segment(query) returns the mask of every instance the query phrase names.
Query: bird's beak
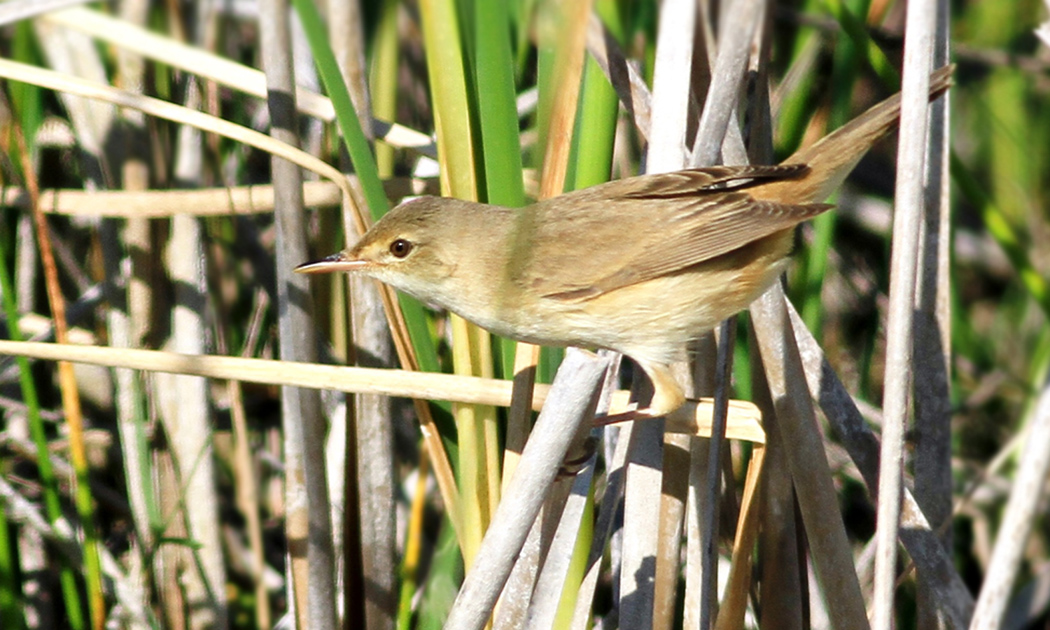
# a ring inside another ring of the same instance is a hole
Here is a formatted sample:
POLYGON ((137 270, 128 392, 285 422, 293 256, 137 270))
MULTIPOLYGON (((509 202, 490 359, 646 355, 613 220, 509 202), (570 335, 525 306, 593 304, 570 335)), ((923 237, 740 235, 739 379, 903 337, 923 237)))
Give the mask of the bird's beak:
POLYGON ((295 272, 309 274, 331 273, 340 271, 349 272, 362 269, 368 265, 367 261, 353 258, 349 256, 346 252, 340 252, 319 260, 305 263, 300 265, 295 268, 295 272))

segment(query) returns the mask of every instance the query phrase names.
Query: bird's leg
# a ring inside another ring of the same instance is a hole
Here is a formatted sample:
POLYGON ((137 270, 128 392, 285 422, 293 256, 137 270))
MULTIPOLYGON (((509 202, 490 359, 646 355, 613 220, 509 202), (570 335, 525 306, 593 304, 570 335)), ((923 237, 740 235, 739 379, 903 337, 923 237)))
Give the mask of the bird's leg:
POLYGON ((682 389, 666 364, 635 360, 649 377, 653 385, 654 393, 648 406, 595 419, 597 425, 604 425, 628 421, 656 418, 665 416, 678 409, 684 404, 686 399, 682 389))

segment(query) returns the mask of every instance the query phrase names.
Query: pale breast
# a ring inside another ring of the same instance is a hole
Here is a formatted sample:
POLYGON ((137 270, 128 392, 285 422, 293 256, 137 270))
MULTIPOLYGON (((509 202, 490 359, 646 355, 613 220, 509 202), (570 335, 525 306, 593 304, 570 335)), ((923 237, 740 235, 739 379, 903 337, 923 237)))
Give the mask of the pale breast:
POLYGON ((732 253, 680 271, 608 292, 590 299, 573 301, 534 297, 533 308, 507 308, 500 317, 507 325, 501 334, 543 345, 568 345, 609 348, 643 360, 666 363, 681 356, 686 343, 710 330, 721 321, 744 309, 782 273, 791 241, 789 234, 759 240, 732 253))

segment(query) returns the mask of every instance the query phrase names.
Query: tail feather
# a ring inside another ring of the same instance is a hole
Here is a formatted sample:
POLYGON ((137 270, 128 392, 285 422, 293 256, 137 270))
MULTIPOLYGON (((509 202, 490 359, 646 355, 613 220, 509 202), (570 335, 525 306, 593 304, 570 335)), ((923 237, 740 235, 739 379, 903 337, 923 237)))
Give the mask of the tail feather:
MULTIPOLYGON (((901 94, 897 94, 870 108, 862 114, 813 144, 801 149, 785 160, 783 164, 808 164, 812 172, 804 179, 811 185, 805 190, 800 190, 799 182, 793 182, 792 203, 824 201, 841 183, 873 145, 896 127, 900 116, 901 94)), ((930 77, 929 100, 934 100, 951 86, 954 65, 947 65, 934 72, 930 77)), ((767 189, 773 197, 779 192, 772 183, 767 189)))

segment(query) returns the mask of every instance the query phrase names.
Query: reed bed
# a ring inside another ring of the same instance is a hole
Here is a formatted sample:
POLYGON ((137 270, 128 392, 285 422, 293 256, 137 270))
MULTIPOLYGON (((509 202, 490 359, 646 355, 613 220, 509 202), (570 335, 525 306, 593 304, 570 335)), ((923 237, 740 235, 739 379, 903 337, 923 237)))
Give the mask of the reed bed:
POLYGON ((1048 21, 1038 2, 831 2, 556 0, 179 3, 10 0, 0 5, 0 292, 0 628, 641 628, 1035 628, 1050 620, 1047 487, 1050 458, 1050 219, 1046 212, 1048 21), (774 163, 899 89, 905 94, 900 135, 873 150, 833 200, 837 209, 802 227, 787 276, 743 313, 700 340, 678 375, 696 401, 683 417, 592 428, 592 417, 622 410, 646 389, 628 360, 611 353, 536 347, 508 340, 368 280, 295 276, 295 265, 340 250, 403 198, 435 193, 512 207, 641 172, 725 163, 774 163), (925 106, 929 72, 954 61, 956 82, 946 98, 925 106))

